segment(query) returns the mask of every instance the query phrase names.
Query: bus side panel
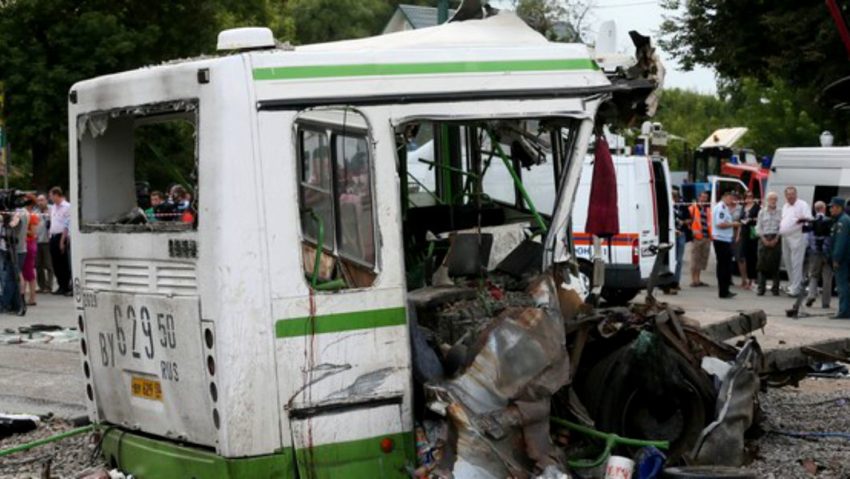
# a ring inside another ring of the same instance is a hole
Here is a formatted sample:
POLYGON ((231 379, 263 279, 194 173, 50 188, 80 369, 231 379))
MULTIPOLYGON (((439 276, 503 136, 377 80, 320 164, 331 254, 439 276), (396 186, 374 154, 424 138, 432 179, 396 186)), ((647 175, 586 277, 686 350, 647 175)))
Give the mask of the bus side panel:
MULTIPOLYGON (((220 440, 217 452, 226 457, 240 457, 273 453, 283 446, 277 420, 279 416, 275 370, 273 319, 271 313, 267 266, 269 262, 265 239, 267 224, 263 212, 276 206, 278 190, 265 191, 261 184, 263 173, 259 160, 256 106, 252 94, 252 75, 247 54, 227 58, 228 68, 212 69, 210 83, 201 87, 199 156, 202 167, 200 174, 199 251, 200 270, 205 273, 199 284, 202 297, 202 319, 214 325, 214 347, 207 351, 208 357, 198 359, 207 363, 212 356, 216 368, 206 368, 210 381, 217 386, 218 400, 209 414, 212 421, 219 417, 220 440)), ((203 393, 210 395, 209 386, 203 393)))
POLYGON ((371 126, 375 220, 377 224, 378 274, 372 287, 326 292, 311 291, 306 280, 303 265, 295 139, 294 130, 297 113, 286 111, 262 111, 260 115, 261 154, 264 171, 264 185, 276 207, 268 209, 269 285, 272 299, 278 384, 279 417, 283 444, 295 444, 300 468, 316 467, 318 471, 330 467, 317 477, 328 477, 344 464, 321 464, 349 457, 353 464, 374 464, 383 453, 377 448, 351 453, 349 446, 382 434, 406 434, 413 430, 410 406, 411 376, 400 225, 399 186, 395 166, 394 137, 387 118, 364 113, 371 126), (360 414, 338 416, 340 409, 350 409, 360 414), (352 418, 371 417, 367 424, 352 418), (388 403, 395 405, 389 409, 380 405, 388 403))

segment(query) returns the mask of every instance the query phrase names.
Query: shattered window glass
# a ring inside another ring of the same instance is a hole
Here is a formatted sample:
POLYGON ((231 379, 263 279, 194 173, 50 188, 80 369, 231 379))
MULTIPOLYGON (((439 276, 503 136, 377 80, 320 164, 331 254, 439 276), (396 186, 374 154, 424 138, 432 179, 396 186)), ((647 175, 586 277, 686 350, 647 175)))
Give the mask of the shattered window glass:
POLYGON ((302 257, 305 276, 310 283, 318 288, 339 289, 370 286, 376 277, 377 253, 372 177, 372 156, 366 121, 358 112, 342 109, 321 109, 304 112, 297 122, 300 215, 303 238, 302 257), (316 250, 321 235, 323 247, 316 250))
POLYGON ((198 220, 197 157, 197 101, 178 101, 103 112, 94 112, 78 116, 78 157, 80 173, 80 218, 82 231, 136 232, 141 231, 179 231, 196 229, 198 220))

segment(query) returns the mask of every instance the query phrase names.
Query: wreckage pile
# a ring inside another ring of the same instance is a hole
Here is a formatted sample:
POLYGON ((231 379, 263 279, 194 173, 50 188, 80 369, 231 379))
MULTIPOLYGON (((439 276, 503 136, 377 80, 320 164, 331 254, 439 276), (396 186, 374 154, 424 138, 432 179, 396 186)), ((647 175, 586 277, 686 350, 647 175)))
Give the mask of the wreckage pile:
POLYGON ((763 311, 742 313, 705 329, 678 309, 648 297, 647 302, 627 308, 593 308, 583 303, 565 281, 548 273, 527 281, 524 293, 516 290, 517 282, 491 275, 488 279, 413 291, 409 297, 417 318, 412 327, 417 417, 418 477, 604 477, 609 455, 636 459, 634 477, 719 477, 674 471, 671 466, 700 466, 702 471, 713 471, 718 466, 730 467, 723 477, 758 477, 740 468, 752 459, 746 455, 745 434, 760 430, 760 393, 770 384, 791 384, 806 376, 814 356, 804 348, 763 354, 755 338, 748 337, 732 347, 727 341, 763 327, 767 322, 763 311))
MULTIPOLYGON (((67 478, 76 477, 79 472, 94 466, 102 465, 103 460, 98 450, 98 437, 95 432, 72 437, 12 455, 0 458, 0 479, 29 479, 58 477, 67 478)), ((6 416, 0 415, 0 451, 34 441, 48 438, 71 430, 80 425, 53 417, 35 418, 35 422, 31 425, 17 417, 13 420, 3 421, 6 416)))

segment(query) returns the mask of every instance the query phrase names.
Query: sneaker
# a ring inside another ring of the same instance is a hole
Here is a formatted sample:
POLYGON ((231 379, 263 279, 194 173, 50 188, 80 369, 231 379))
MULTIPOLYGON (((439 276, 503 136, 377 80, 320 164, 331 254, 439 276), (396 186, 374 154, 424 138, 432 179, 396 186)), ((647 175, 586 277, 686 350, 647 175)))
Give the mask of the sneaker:
POLYGON ((808 298, 805 303, 806 307, 810 307, 814 304, 815 300, 815 298, 808 298))

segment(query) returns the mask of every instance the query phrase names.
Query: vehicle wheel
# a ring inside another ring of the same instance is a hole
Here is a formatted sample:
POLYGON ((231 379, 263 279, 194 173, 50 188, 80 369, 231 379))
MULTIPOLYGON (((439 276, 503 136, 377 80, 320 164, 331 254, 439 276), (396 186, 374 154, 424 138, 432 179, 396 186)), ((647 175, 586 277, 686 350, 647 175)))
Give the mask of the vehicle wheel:
POLYGON ((585 373, 575 379, 579 396, 599 429, 632 438, 662 440, 667 440, 672 443, 667 456, 674 460, 692 449, 705 425, 709 422, 714 409, 714 393, 712 384, 704 374, 656 336, 648 352, 634 347, 632 342, 601 358, 585 373))
POLYGON ((757 479, 756 474, 750 471, 732 467, 714 466, 691 466, 689 467, 679 467, 669 468, 664 470, 663 477, 669 479, 757 479))
POLYGON ((614 305, 624 305, 636 297, 640 290, 635 288, 613 288, 603 287, 601 294, 602 298, 608 303, 614 305))

